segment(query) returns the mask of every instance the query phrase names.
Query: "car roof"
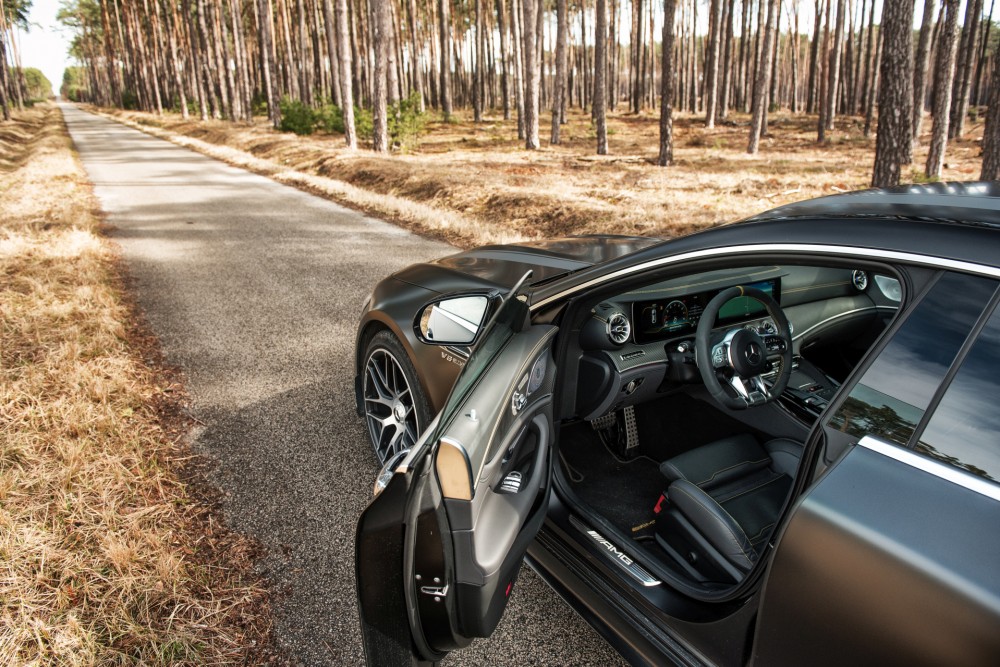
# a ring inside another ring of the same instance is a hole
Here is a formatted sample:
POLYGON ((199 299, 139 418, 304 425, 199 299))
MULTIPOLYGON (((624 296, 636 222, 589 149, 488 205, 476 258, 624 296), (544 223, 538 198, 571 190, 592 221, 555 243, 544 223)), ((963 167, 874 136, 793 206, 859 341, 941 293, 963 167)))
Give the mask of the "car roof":
POLYGON ((938 183, 842 194, 780 207, 737 223, 718 227, 668 241, 601 265, 582 270, 546 286, 532 294, 532 303, 539 303, 608 274, 651 261, 703 249, 729 246, 799 244, 861 248, 923 256, 1000 268, 1000 183, 938 183))
POLYGON ((785 205, 749 218, 746 222, 807 217, 896 217, 921 221, 1000 227, 1000 182, 940 182, 936 183, 906 185, 837 194, 785 205))

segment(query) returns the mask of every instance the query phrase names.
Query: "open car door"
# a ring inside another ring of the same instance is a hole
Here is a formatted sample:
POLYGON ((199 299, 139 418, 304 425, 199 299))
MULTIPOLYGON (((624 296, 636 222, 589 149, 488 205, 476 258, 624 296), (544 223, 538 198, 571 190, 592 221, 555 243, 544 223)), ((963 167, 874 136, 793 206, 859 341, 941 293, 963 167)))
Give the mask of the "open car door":
POLYGON ((528 546, 538 532, 547 510, 552 462, 552 390, 555 373, 551 350, 556 326, 530 326, 528 309, 514 289, 483 332, 443 409, 412 450, 388 462, 377 484, 376 496, 359 519, 356 538, 356 577, 363 638, 368 665, 397 665, 441 660, 446 654, 494 631, 503 613, 528 546))

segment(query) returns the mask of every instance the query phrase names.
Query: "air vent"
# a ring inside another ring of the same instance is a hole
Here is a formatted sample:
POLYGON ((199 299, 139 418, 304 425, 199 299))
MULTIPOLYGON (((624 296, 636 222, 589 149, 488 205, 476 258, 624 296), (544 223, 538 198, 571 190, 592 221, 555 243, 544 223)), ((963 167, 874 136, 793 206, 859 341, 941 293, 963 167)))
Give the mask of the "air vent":
POLYGON ((868 277, 867 273, 861 270, 854 270, 852 273, 852 282, 854 286, 858 291, 863 292, 868 288, 868 277))
POLYGON ((628 341, 631 333, 631 329, 629 321, 625 315, 621 313, 614 313, 607 319, 607 334, 612 343, 618 345, 622 345, 628 341))

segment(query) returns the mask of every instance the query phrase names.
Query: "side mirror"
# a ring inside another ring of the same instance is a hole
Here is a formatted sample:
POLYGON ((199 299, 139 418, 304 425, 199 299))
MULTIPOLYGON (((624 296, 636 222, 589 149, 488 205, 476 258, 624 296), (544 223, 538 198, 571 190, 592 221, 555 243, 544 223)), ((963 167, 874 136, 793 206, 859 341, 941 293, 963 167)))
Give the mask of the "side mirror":
POLYGON ((469 345, 475 340, 484 321, 490 299, 485 295, 466 295, 464 296, 448 297, 432 302, 424 307, 417 319, 417 332, 422 342, 437 345, 469 345))

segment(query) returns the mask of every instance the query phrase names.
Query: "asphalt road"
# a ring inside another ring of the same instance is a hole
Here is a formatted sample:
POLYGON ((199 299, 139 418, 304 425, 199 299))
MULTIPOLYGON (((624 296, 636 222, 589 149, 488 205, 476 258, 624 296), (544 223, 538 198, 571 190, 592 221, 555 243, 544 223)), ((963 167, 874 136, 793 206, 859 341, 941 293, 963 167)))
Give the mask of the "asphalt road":
MULTIPOLYGON (((367 293, 380 278, 405 265, 453 252, 455 248, 422 238, 324 200, 65 105, 63 110, 70 132, 137 285, 139 300, 170 361, 185 370, 196 418, 205 424, 194 434, 194 449, 217 460, 213 481, 224 491, 226 519, 232 528, 258 539, 268 551, 258 566, 274 588, 275 631, 281 647, 298 663, 311 665, 363 663, 356 603, 353 542, 356 520, 369 499, 377 464, 354 409, 352 359, 356 321, 367 293)), ((446 659, 445 665, 613 664, 622 662, 608 645, 526 567, 496 635, 446 659)))

